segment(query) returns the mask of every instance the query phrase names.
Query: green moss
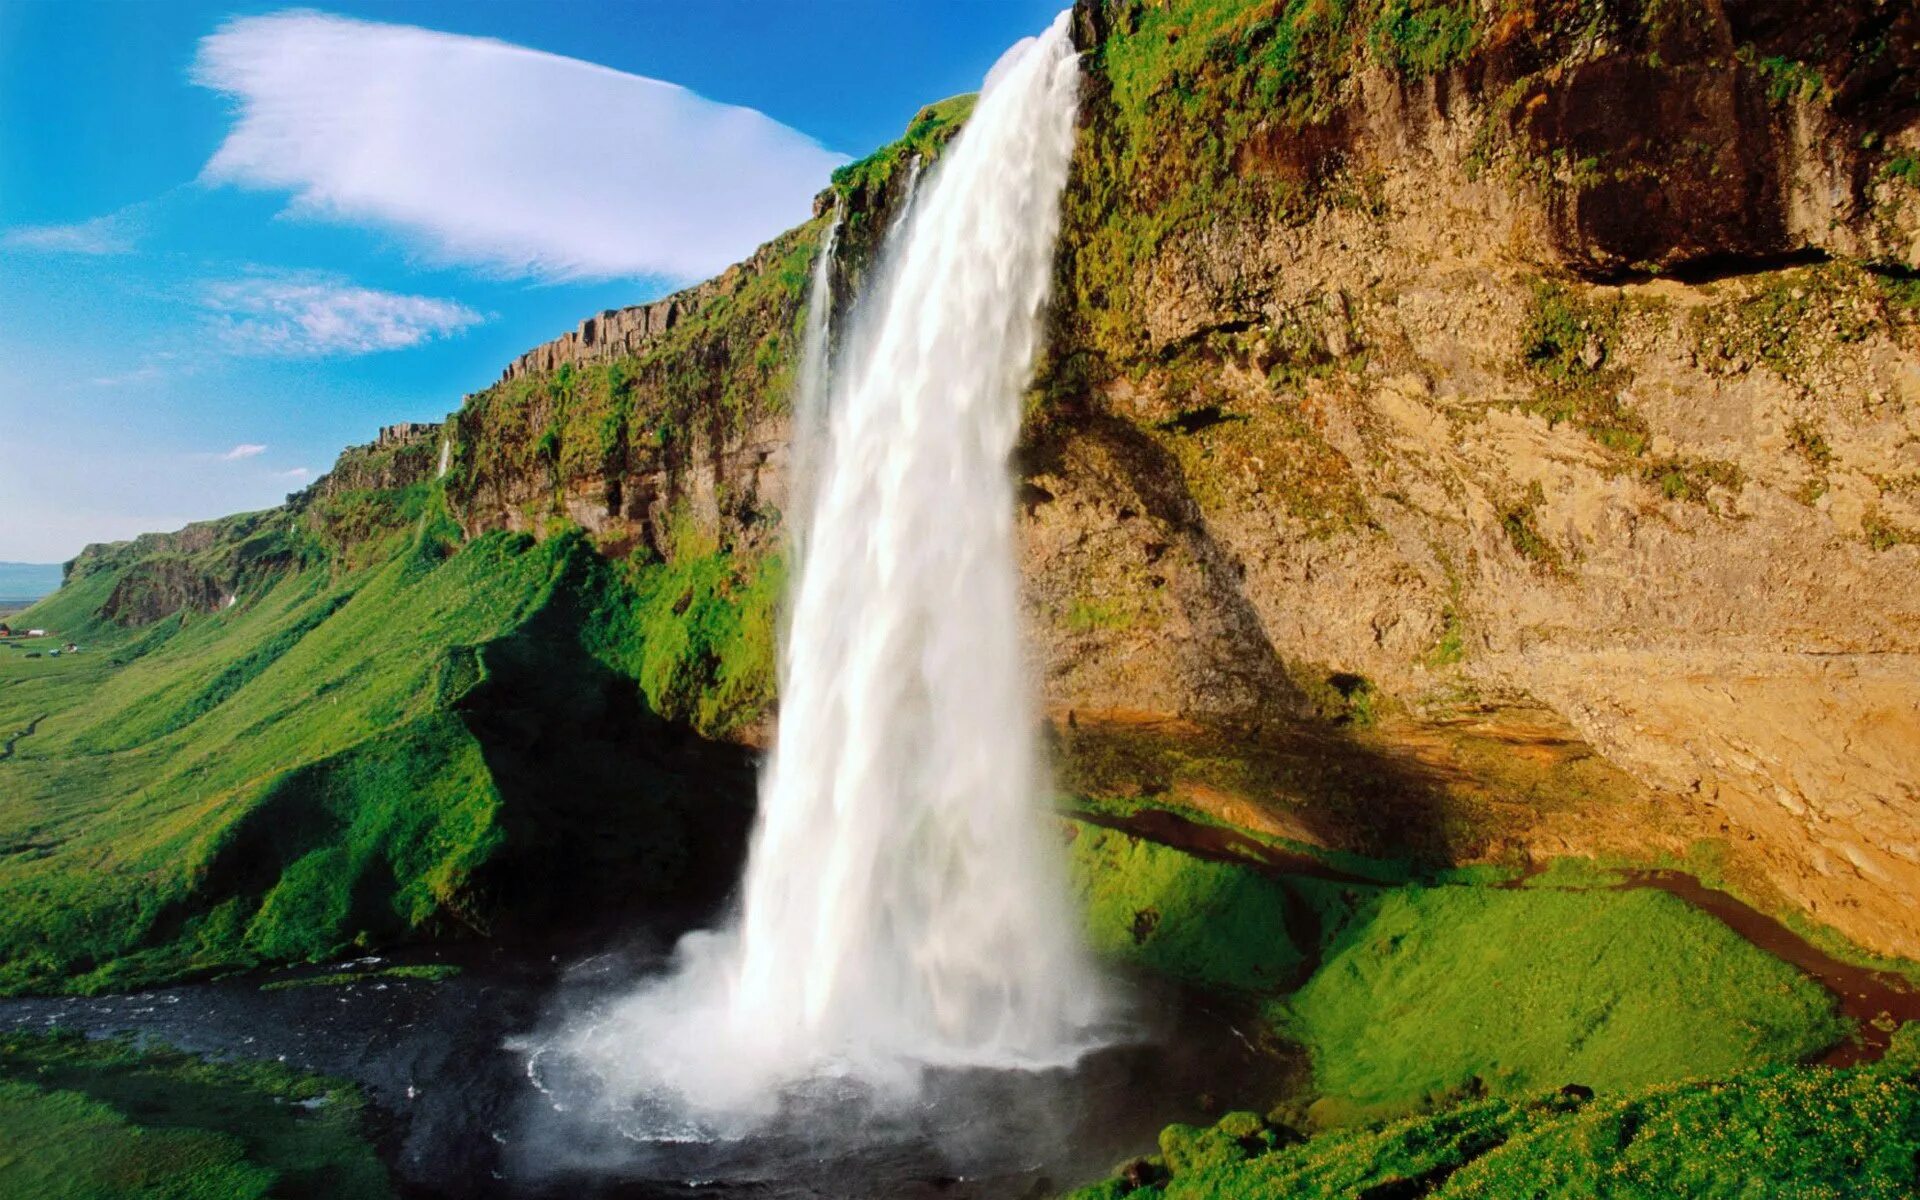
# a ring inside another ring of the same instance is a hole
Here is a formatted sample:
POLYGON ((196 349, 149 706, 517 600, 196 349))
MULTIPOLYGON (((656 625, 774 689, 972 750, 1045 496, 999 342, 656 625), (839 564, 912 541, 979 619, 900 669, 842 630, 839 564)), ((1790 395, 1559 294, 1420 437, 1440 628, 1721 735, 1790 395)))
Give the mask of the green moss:
POLYGON ((1776 104, 1802 100, 1824 103, 1832 99, 1832 90, 1817 66, 1781 55, 1762 55, 1750 44, 1739 47, 1735 58, 1758 73, 1765 82, 1769 100, 1776 104))
MULTIPOLYGON (((1287 374, 1284 355, 1271 372, 1292 382, 1275 383, 1273 393, 1250 403, 1237 398, 1222 382, 1235 349, 1218 346, 1183 356, 1146 376, 1176 415, 1155 425, 1153 435, 1178 460, 1195 501, 1207 512, 1252 503, 1279 507, 1312 537, 1325 539, 1371 527, 1371 520, 1358 472, 1322 430, 1323 410, 1318 401, 1297 391, 1299 377, 1287 374)), ((1274 352, 1269 337, 1249 335, 1254 344, 1240 351, 1249 366, 1274 352)))
POLYGON ((1477 1200, 1549 1193, 1558 1196, 1681 1195, 1709 1200, 1764 1195, 1892 1197, 1912 1194, 1920 1145, 1920 1091, 1909 1076, 1873 1069, 1843 1072, 1777 1068, 1746 1073, 1724 1082, 1668 1087, 1591 1107, 1569 1118, 1535 1125, 1500 1150, 1464 1167, 1440 1194, 1450 1200, 1477 1200))
POLYGON ((1787 429, 1788 446, 1813 470, 1823 470, 1833 462, 1833 451, 1819 427, 1803 419, 1797 419, 1787 429))
POLYGON ((1920 545, 1920 530, 1913 529, 1893 521, 1878 509, 1871 509, 1863 516, 1861 526, 1863 535, 1869 547, 1877 552, 1883 552, 1904 545, 1920 545))
POLYGON ((1858 343, 1886 325, 1887 312, 1874 279, 1855 263, 1835 262, 1768 273, 1757 281, 1735 289, 1727 300, 1695 310, 1689 320, 1697 355, 1710 370, 1735 371, 1762 364, 1790 382, 1810 388, 1817 382, 1819 369, 1840 347, 1858 343))
POLYGON ((272 980, 260 985, 260 990, 265 992, 317 987, 347 986, 361 983, 388 980, 423 982, 441 982, 459 974, 460 967, 446 964, 405 964, 362 971, 336 972, 314 976, 272 980))
POLYGON ((1456 608, 1450 605, 1442 612, 1442 626, 1439 638, 1425 656, 1423 662, 1431 669, 1441 668, 1457 664, 1465 659, 1465 622, 1456 608))
POLYGON ((363 1129, 363 1102, 351 1086, 266 1063, 208 1063, 173 1051, 60 1035, 45 1037, 0 1034, 0 1124, 9 1134, 0 1153, 0 1195, 42 1198, 180 1197, 184 1200, 227 1200, 269 1195, 286 1200, 380 1200, 393 1193, 363 1129))
POLYGON ((1478 33, 1472 5, 1442 0, 1385 0, 1370 30, 1369 45, 1374 54, 1410 78, 1422 78, 1464 62, 1476 45, 1478 33))
POLYGON ((1078 634, 1090 633, 1096 630, 1122 630, 1132 627, 1139 615, 1135 605, 1121 600, 1077 597, 1069 603, 1065 616, 1068 630, 1078 634))
POLYGON ((624 662, 638 679, 650 705, 665 716, 687 721, 703 732, 720 734, 757 720, 770 709, 775 688, 779 606, 784 586, 784 565, 778 554, 754 556, 726 552, 691 518, 683 513, 672 524, 666 561, 658 563, 631 562, 626 570, 632 597, 628 616, 638 633, 624 662))
POLYGON ((1670 456, 1645 460, 1640 467, 1640 478, 1659 490, 1664 498, 1715 507, 1717 495, 1723 492, 1737 493, 1744 487, 1745 474, 1737 464, 1723 460, 1670 456))
POLYGON ((1520 407, 1545 418, 1551 426, 1569 422, 1609 449, 1630 457, 1644 452, 1650 435, 1643 417, 1621 399, 1627 373, 1613 364, 1616 340, 1626 309, 1621 300, 1596 300, 1560 281, 1542 280, 1535 282, 1522 338, 1522 360, 1536 387, 1533 397, 1520 407))
POLYGON ((1176 1175, 1192 1173, 1243 1162, 1273 1150, 1288 1139, 1284 1133, 1273 1128, 1256 1112, 1238 1111, 1227 1114, 1211 1126, 1169 1125, 1162 1130, 1158 1139, 1162 1162, 1166 1170, 1176 1175))
POLYGON ((1257 5, 1238 0, 1189 0, 1173 4, 1108 4, 1109 34, 1089 59, 1093 79, 1064 220, 1064 243, 1074 248, 1065 290, 1084 344, 1123 368, 1150 358, 1143 299, 1152 293, 1151 266, 1167 249, 1231 223, 1270 225, 1302 222, 1331 204, 1349 205, 1383 216, 1380 195, 1363 173, 1343 171, 1337 114, 1351 95, 1354 74, 1378 66, 1403 79, 1419 79, 1469 62, 1490 23, 1476 18, 1473 6, 1454 0, 1282 0, 1257 5))
MULTIPOLYGON (((1597 1099, 1548 1092, 1525 1100, 1481 1099, 1382 1126, 1326 1132, 1298 1144, 1283 1141, 1265 1152, 1215 1154, 1192 1162, 1145 1188, 1133 1189, 1118 1178, 1073 1194, 1073 1200, 1268 1200, 1349 1200, 1353 1197, 1431 1196, 1436 1200, 1507 1200, 1514 1197, 1552 1197, 1556 1200, 1681 1196, 1697 1200, 1738 1200, 1758 1196, 1823 1196, 1889 1200, 1912 1194, 1920 1148, 1920 1092, 1910 1067, 1889 1065, 1841 1071, 1777 1066, 1744 1072, 1720 1081, 1662 1085, 1597 1099)), ((1174 1126, 1179 1144, 1196 1145, 1225 1136, 1224 1123, 1208 1132, 1174 1126)))
POLYGON ((903 137, 863 158, 836 169, 832 176, 832 184, 842 196, 851 198, 859 194, 877 196, 884 192, 893 175, 915 156, 930 162, 957 135, 974 109, 978 94, 968 92, 923 107, 916 115, 903 137))
POLYGON ((1537 514, 1539 508, 1545 503, 1544 489, 1538 481, 1533 481, 1521 496, 1501 506, 1499 516, 1501 527, 1513 549, 1524 558, 1552 572, 1564 570, 1564 560, 1558 548, 1552 544, 1539 528, 1537 514))
POLYGON ((1728 1072, 1758 1062, 1793 1062, 1838 1040, 1845 1032, 1829 996, 1811 981, 1673 896, 1650 890, 1622 892, 1409 887, 1381 894, 1358 909, 1317 974, 1277 1012, 1283 1027, 1310 1049, 1317 1088, 1365 1110, 1394 1110, 1477 1086, 1505 1094, 1573 1083, 1611 1091, 1671 1079, 1728 1072))
POLYGON ((7 1131, 7 1147, 0 1155, 0 1194, 37 1200, 118 1200, 130 1196, 203 1197, 207 1200, 244 1200, 271 1195, 277 1176, 271 1170, 246 1161, 245 1149, 236 1138, 201 1130, 145 1129, 131 1123, 113 1109, 74 1092, 43 1089, 11 1081, 0 1081, 0 1123, 7 1131))
POLYGON ((1285 886, 1246 868, 1207 861, 1109 829, 1075 821, 1070 874, 1084 912, 1090 944, 1098 953, 1186 981, 1236 989, 1267 990, 1284 982, 1303 960, 1302 950, 1289 937, 1287 915, 1291 901, 1285 886))

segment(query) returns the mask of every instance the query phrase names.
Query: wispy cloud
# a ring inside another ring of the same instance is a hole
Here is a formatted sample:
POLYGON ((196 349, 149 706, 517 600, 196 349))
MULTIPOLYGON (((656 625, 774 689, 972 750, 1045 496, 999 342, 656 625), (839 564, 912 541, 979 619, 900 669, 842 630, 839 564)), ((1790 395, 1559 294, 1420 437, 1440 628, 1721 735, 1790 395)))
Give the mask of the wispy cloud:
POLYGON ((127 253, 135 248, 137 237, 131 221, 122 213, 115 213, 76 223, 15 227, 0 235, 0 244, 10 248, 55 253, 65 253, 100 256, 127 253))
POLYGON ((206 285, 200 302, 211 314, 216 333, 227 350, 235 354, 292 357, 348 356, 405 348, 462 331, 485 320, 479 313, 453 300, 388 292, 357 286, 330 275, 311 273, 264 273, 206 285))
POLYGON ((201 176, 206 181, 291 192, 293 213, 375 225, 397 231, 440 260, 553 279, 628 276, 696 277, 714 272, 805 215, 809 199, 844 158, 755 110, 716 103, 676 85, 497 41, 303 11, 236 19, 201 41, 193 78, 233 98, 236 121, 201 176))
POLYGON ((310 477, 311 473, 310 469, 305 467, 295 467, 284 471, 274 472, 274 477, 292 480, 302 480, 310 477))
POLYGON ((235 445, 232 449, 219 456, 224 461, 235 461, 255 457, 265 452, 267 447, 261 444, 243 443, 235 445))

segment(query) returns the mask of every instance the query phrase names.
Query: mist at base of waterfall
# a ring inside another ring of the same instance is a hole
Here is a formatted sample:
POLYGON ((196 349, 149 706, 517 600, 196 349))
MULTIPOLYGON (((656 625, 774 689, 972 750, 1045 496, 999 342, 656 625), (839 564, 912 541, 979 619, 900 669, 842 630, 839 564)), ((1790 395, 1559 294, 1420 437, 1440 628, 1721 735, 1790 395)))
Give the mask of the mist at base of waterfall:
MULTIPOLYGON (((921 1066, 894 1081, 825 1068, 759 1091, 742 1112, 689 1111, 681 1095, 646 1078, 631 1056, 578 1053, 557 1045, 558 1035, 596 1029, 610 1039, 634 1034, 625 986, 637 964, 613 953, 576 966, 559 989, 547 1031, 511 1041, 528 1082, 502 1144, 500 1172, 519 1194, 653 1197, 740 1193, 761 1197, 1004 1197, 1056 1191, 1101 1175, 1154 1138, 1164 1125, 1212 1109, 1266 1105, 1299 1066, 1256 1046, 1246 1032, 1259 1027, 1252 1006, 1149 979, 1128 979, 1128 1029, 1049 1066, 1032 1063, 921 1066)), ((684 947, 642 969, 664 987, 685 979, 684 947)), ((691 1038, 678 1045, 690 1059, 705 1051, 728 1058, 728 1047, 691 1038)))

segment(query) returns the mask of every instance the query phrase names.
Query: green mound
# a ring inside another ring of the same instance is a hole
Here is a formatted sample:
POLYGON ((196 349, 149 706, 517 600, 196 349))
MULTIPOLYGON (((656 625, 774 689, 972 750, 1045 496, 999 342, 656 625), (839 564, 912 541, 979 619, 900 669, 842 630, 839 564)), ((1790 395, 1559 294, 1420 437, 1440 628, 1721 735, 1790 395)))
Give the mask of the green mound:
POLYGON ((1847 1035, 1833 998, 1818 984, 1739 937, 1715 918, 1662 891, 1507 887, 1468 881, 1443 885, 1338 883, 1209 860, 1107 828, 1074 822, 1072 873, 1093 947, 1115 961, 1198 985, 1262 996, 1271 1031, 1304 1047, 1310 1062, 1316 1123, 1343 1124, 1427 1109, 1473 1094, 1518 1095, 1576 1083, 1608 1092, 1804 1059, 1847 1035))
POLYGON ((1847 1032, 1829 995, 1816 983, 1746 942, 1717 920, 1662 892, 1409 886, 1362 900, 1314 977, 1276 1011, 1280 1025, 1310 1049, 1318 1089, 1353 1105, 1399 1107, 1416 1097, 1482 1087, 1508 1094, 1575 1082, 1607 1091, 1693 1075, 1717 1075, 1761 1062, 1793 1062, 1836 1042, 1847 1032))
POLYGON ((364 1136, 362 1102, 354 1088, 270 1064, 213 1064, 165 1050, 136 1051, 126 1042, 90 1042, 70 1035, 40 1038, 8 1034, 0 1042, 0 1196, 56 1200, 118 1200, 128 1196, 223 1200, 271 1196, 287 1200, 376 1200, 392 1195, 384 1169, 364 1136))

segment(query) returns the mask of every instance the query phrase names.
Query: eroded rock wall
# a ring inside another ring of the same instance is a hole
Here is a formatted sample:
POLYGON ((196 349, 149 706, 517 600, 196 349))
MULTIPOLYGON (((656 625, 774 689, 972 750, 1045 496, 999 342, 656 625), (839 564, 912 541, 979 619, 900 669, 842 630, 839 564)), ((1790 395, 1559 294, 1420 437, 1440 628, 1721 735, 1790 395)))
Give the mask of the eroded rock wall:
MULTIPOLYGON (((1020 461, 1029 604, 1067 787, 1173 795, 1246 824, 1331 845, 1469 860, 1575 852, 1682 853, 1704 841, 1724 848, 1728 878, 1810 912, 1878 950, 1920 955, 1920 367, 1920 156, 1911 6, 1848 0, 1816 9, 1742 2, 1314 5, 1300 0, 1234 5, 1082 3, 1075 24, 1089 53, 1081 149, 1067 199, 1054 323, 1020 461)), ((843 312, 903 191, 907 150, 894 147, 824 196, 812 220, 718 280, 661 302, 602 316, 520 360, 453 418, 449 499, 465 530, 587 528, 605 554, 671 556, 679 523, 742 555, 778 548, 787 417, 806 276, 836 204, 845 224, 835 290, 843 312)))
MULTIPOLYGON (((1898 168, 1917 141, 1910 110, 1870 98, 1841 104, 1849 75, 1795 62, 1814 82, 1773 90, 1747 39, 1756 6, 1705 6, 1691 30, 1593 41, 1562 59, 1518 71, 1485 42, 1454 66, 1415 81, 1376 67, 1350 73, 1317 118, 1290 132, 1310 146, 1315 178, 1299 175, 1280 121, 1243 142, 1208 218, 1176 223, 1119 265, 1099 213, 1068 234, 1064 278, 1080 289, 1055 341, 1048 414, 1032 431, 1028 571, 1055 706, 1264 724, 1330 713, 1365 680, 1373 740, 1408 741, 1471 718, 1497 734, 1505 714, 1543 706, 1647 791, 1624 827, 1515 840, 1537 849, 1676 849, 1699 837, 1730 840, 1740 867, 1865 944, 1913 956, 1920 945, 1920 426, 1920 314, 1911 277, 1918 194, 1898 168), (1284 209, 1244 201, 1262 171, 1294 186, 1284 209)), ((1101 109, 1114 95, 1095 91, 1078 187, 1103 193, 1157 187, 1151 150, 1115 142, 1152 125, 1101 109)), ((1164 40, 1163 13, 1114 4, 1103 23, 1164 40)), ((1314 800, 1280 783, 1255 798, 1295 814, 1314 800)), ((1206 62, 1168 87, 1233 86, 1206 62)))

